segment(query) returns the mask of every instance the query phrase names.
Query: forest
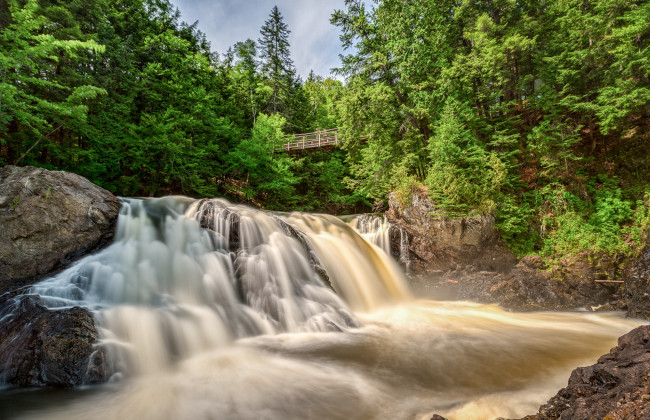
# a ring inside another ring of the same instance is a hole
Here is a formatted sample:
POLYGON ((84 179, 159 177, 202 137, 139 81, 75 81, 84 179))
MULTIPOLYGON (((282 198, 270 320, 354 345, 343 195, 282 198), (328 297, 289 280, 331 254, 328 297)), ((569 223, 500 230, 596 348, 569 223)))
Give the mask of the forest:
POLYGON ((77 173, 120 196, 156 196, 180 194, 196 197, 224 197, 266 209, 316 211, 338 214, 383 210, 391 193, 405 206, 413 194, 426 194, 438 207, 433 217, 458 217, 494 212, 502 237, 517 255, 537 254, 549 259, 576 253, 630 255, 638 251, 650 222, 650 2, 614 0, 382 0, 369 7, 362 1, 349 0, 331 18, 347 51, 335 79, 311 73, 305 81, 297 74, 290 55, 289 28, 275 6, 261 30, 222 53, 214 52, 196 23, 186 24, 169 0, 11 0, 0 2, 0 164, 31 165, 77 173), (286 135, 336 127, 346 142, 341 149, 294 155, 273 152, 286 135))

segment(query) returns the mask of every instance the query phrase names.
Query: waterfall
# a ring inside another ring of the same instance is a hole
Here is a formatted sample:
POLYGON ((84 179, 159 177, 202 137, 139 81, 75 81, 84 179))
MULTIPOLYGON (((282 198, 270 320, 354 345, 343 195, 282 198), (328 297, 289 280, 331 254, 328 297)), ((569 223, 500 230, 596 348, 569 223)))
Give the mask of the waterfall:
POLYGON ((391 251, 390 231, 393 226, 388 221, 384 216, 379 216, 371 214, 363 214, 353 219, 349 224, 351 226, 363 237, 383 250, 390 255, 391 251))
POLYGON ((366 214, 353 218, 349 223, 359 234, 369 242, 381 248, 386 254, 395 256, 408 273, 410 262, 409 239, 406 230, 390 223, 385 216, 381 216, 370 214, 366 214), (399 249, 395 249, 397 244, 399 249))
POLYGON ((409 294, 399 270, 386 254, 373 247, 337 218, 304 214, 274 215, 217 199, 193 201, 185 198, 168 197, 154 200, 124 200, 114 243, 106 249, 85 259, 51 279, 35 285, 31 292, 41 295, 47 306, 54 308, 81 306, 94 311, 99 322, 106 347, 117 361, 116 370, 123 372, 150 372, 199 352, 248 336, 306 331, 340 331, 361 325, 350 310, 366 311, 407 299, 409 294))
POLYGON ((411 257, 410 259, 409 241, 408 234, 405 230, 400 228, 399 233, 400 231, 400 251, 399 253, 400 257, 400 261, 404 266, 406 271, 408 272, 410 265, 411 257))
POLYGON ((114 244, 31 288, 50 309, 84 306, 94 314, 101 333, 101 344, 115 373, 113 384, 95 389, 92 395, 79 394, 75 403, 61 404, 54 393, 51 406, 35 412, 32 419, 115 419, 164 420, 225 418, 230 419, 429 419, 435 412, 451 419, 519 418, 532 412, 562 387, 574 367, 591 363, 615 344, 616 338, 640 323, 617 314, 551 313, 520 314, 507 312, 495 306, 461 302, 438 302, 413 299, 397 260, 408 255, 408 237, 379 216, 362 216, 348 222, 332 216, 300 213, 280 214, 259 211, 218 199, 194 200, 178 196, 148 200, 124 199, 114 244))

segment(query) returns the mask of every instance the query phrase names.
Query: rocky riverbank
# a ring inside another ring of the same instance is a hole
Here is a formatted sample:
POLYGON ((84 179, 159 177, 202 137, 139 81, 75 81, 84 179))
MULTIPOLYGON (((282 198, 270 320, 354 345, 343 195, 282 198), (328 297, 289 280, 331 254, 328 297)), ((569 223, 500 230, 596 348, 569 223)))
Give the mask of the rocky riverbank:
POLYGON ((650 319, 650 304, 647 297, 650 293, 650 247, 646 247, 639 258, 628 261, 608 255, 589 256, 579 255, 565 258, 559 266, 549 269, 539 257, 529 256, 518 261, 500 239, 491 215, 453 219, 434 219, 435 207, 422 192, 414 192, 410 204, 404 208, 391 196, 386 215, 391 222, 408 232, 411 257, 411 283, 417 294, 424 297, 447 300, 467 300, 500 305, 508 309, 519 311, 558 310, 627 310, 629 316, 650 319))
POLYGON ((99 337, 92 314, 80 307, 58 310, 48 310, 38 296, 30 294, 28 286, 64 268, 76 260, 108 244, 112 240, 121 204, 115 196, 78 175, 30 167, 5 166, 0 169, 0 274, 0 378, 3 382, 26 386, 50 386, 69 387, 83 384, 105 382, 111 374, 103 351, 97 348, 99 337))
MULTIPOLYGON (((434 220, 430 215, 436 211, 434 205, 422 194, 414 193, 410 206, 402 207, 392 196, 387 216, 390 221, 408 232, 412 271, 411 282, 418 295, 442 300, 467 300, 500 305, 508 309, 519 311, 560 310, 626 310, 629 317, 650 319, 650 244, 645 247, 638 257, 627 261, 607 255, 593 256, 579 255, 565 258, 558 267, 548 269, 540 257, 529 256, 517 261, 499 239, 491 216, 445 220, 434 220)), ((650 326, 642 326, 620 338, 617 346, 591 366, 577 368, 572 373, 567 386, 540 408, 538 413, 522 420, 625 419, 641 420, 650 418, 650 326)), ((444 419, 433 415, 432 420, 444 419)))
POLYGON ((650 419, 650 326, 642 326, 619 338, 618 345, 607 354, 602 356, 595 365, 575 369, 572 373, 567 386, 561 390, 545 404, 541 406, 537 414, 526 417, 522 420, 573 420, 580 419, 637 420, 650 419))

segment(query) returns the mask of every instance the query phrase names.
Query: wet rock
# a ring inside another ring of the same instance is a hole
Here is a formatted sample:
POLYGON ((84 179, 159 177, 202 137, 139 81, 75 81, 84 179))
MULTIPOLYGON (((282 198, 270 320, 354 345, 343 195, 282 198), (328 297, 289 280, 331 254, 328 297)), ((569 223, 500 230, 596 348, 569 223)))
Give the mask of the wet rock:
POLYGON ((650 326, 642 326, 619 338, 618 345, 607 354, 601 357, 595 365, 578 368, 571 374, 568 385, 541 407, 536 415, 524 417, 528 420, 563 420, 582 419, 637 420, 650 419, 650 326))
POLYGON ((279 224, 286 233, 299 241, 304 251, 309 257, 311 267, 316 273, 324 284, 328 285, 329 287, 333 289, 329 276, 324 267, 311 247, 307 239, 306 235, 295 228, 278 217, 274 217, 275 221, 279 224))
POLYGON ((231 211, 217 202, 209 199, 201 199, 197 206, 197 219, 201 227, 223 234, 227 234, 228 246, 230 251, 236 252, 240 249, 239 230, 240 220, 239 215, 231 211), (218 226, 219 223, 223 223, 225 226, 218 226))
POLYGON ((24 386, 44 386, 71 387, 80 385, 107 382, 111 372, 103 350, 96 348, 99 337, 93 316, 85 309, 77 307, 59 310, 50 310, 45 307, 39 296, 27 294, 27 290, 23 289, 4 294, 0 299, 0 377, 4 382, 24 386))
POLYGON ((642 251, 640 256, 628 263, 623 273, 623 278, 625 282, 625 299, 627 306, 627 316, 635 318, 650 319, 650 242, 642 251))
POLYGON ((30 167, 3 166, 0 170, 0 252, 0 294, 37 281, 52 272, 62 268, 80 257, 109 243, 112 239, 121 204, 114 195, 76 174, 30 167))
POLYGON ((410 251, 418 257, 411 266, 415 271, 440 270, 445 271, 458 269, 462 267, 470 267, 475 271, 487 271, 508 272, 516 263, 516 258, 500 239, 494 225, 495 221, 494 216, 488 214, 475 217, 467 217, 455 219, 438 219, 431 216, 437 212, 435 207, 423 192, 413 192, 410 205, 403 208, 392 193, 389 199, 389 210, 385 213, 390 222, 407 231, 410 251))

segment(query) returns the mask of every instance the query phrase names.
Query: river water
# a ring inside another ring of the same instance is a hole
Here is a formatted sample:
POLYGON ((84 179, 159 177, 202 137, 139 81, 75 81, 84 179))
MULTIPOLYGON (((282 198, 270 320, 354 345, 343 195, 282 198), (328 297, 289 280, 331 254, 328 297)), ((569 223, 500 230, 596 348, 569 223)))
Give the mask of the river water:
POLYGON ((105 350, 114 372, 109 385, 67 392, 64 397, 50 393, 17 394, 26 401, 11 413, 19 418, 51 419, 429 419, 434 412, 452 419, 489 419, 529 415, 565 385, 571 371, 577 366, 590 364, 616 344, 616 339, 641 323, 615 313, 510 313, 492 305, 424 300, 412 295, 400 267, 388 254, 389 246, 387 222, 371 218, 347 221, 326 215, 265 213, 223 201, 169 197, 152 200, 125 200, 113 245, 84 259, 60 274, 32 287, 52 309, 83 305, 95 314, 105 350))

